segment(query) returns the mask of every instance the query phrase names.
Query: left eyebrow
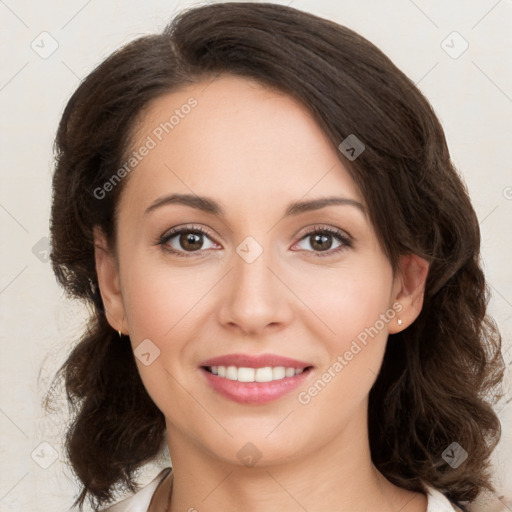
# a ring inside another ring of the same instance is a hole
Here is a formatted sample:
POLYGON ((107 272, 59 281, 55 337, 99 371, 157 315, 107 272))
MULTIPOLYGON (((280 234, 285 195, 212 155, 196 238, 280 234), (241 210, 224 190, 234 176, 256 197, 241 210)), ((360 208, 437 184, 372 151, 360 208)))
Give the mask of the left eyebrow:
MULTIPOLYGON (((180 204, 194 208, 209 213, 220 216, 225 216, 225 211, 217 202, 212 199, 207 197, 188 194, 172 194, 157 199, 145 210, 145 214, 163 206, 171 204, 180 204)), ((353 199, 342 197, 328 197, 305 201, 299 201, 290 203, 285 210, 285 216, 294 216, 305 212, 318 210, 331 205, 347 205, 356 207, 366 216, 366 207, 361 203, 353 199)))
POLYGON ((296 215, 300 214, 304 212, 318 210, 327 206, 334 205, 347 205, 356 207, 366 216, 366 207, 361 203, 353 199, 341 197, 328 197, 313 200, 293 202, 286 208, 285 216, 296 215))

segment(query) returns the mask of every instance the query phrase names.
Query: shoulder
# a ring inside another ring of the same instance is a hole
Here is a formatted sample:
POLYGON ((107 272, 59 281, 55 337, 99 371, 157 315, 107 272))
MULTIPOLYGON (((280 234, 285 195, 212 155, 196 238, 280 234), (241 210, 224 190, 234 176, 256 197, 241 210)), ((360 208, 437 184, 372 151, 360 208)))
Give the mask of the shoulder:
POLYGON ((149 506, 152 498, 158 486, 165 478, 172 469, 168 467, 160 471, 160 473, 149 483, 136 493, 109 507, 101 510, 100 512, 147 512, 149 506))
POLYGON ((438 490, 436 488, 428 486, 427 488, 428 492, 427 499, 428 497, 428 504, 426 512, 464 512, 459 507, 449 501, 447 497, 438 490))

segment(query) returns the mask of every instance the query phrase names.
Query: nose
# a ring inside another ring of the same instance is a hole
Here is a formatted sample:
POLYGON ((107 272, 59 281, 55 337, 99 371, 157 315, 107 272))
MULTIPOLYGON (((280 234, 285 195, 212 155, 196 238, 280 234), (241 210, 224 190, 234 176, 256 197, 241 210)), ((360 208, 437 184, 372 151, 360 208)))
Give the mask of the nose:
POLYGON ((235 253, 233 257, 233 267, 226 277, 221 302, 218 311, 218 318, 222 325, 245 335, 262 336, 270 329, 275 330, 282 328, 291 321, 292 313, 290 301, 293 295, 287 288, 279 274, 278 265, 271 261, 270 251, 264 250, 256 259, 246 258, 243 252, 235 253))

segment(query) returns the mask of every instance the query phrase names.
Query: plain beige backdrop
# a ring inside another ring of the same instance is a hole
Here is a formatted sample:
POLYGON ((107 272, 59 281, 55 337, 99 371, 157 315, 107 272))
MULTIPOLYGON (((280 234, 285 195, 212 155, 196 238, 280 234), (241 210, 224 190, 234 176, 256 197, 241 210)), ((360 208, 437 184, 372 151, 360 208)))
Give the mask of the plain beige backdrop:
MULTIPOLYGON (((199 2, 168 0, 72 0, 68 1, 0 0, 0 48, 2 65, 0 71, 0 146, 1 168, 0 219, 2 234, 0 277, 1 324, 0 393, 0 511, 68 511, 78 489, 66 464, 62 443, 66 417, 66 407, 50 416, 45 416, 40 403, 53 374, 82 330, 87 313, 81 306, 66 299, 56 283, 48 259, 48 224, 51 197, 52 141, 65 103, 82 78, 113 50, 140 35, 160 30, 179 9, 199 2)), ((358 31, 382 49, 420 88, 434 107, 445 129, 453 159, 466 181, 481 224, 483 257, 487 276, 493 295, 489 308, 499 324, 504 340, 504 356, 508 366, 506 395, 497 408, 503 425, 503 436, 494 458, 496 485, 512 511, 512 393, 510 383, 512 364, 512 181, 511 162, 512 118, 512 0, 443 1, 409 0, 293 0, 282 3, 326 17, 358 31)), ((166 462, 165 457, 141 471, 141 482, 148 482, 166 462)))

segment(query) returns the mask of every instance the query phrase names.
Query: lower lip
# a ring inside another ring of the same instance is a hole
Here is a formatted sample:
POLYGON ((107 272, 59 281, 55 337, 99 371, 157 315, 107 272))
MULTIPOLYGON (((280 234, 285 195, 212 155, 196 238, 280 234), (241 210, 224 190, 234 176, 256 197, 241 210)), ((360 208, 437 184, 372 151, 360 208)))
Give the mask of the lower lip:
POLYGON ((310 375, 312 367, 292 377, 287 377, 275 381, 265 382, 251 382, 245 383, 217 376, 209 372, 204 368, 200 367, 200 371, 205 377, 212 388, 225 397, 239 403, 250 404, 264 404, 278 399, 294 390, 304 382, 310 375))

